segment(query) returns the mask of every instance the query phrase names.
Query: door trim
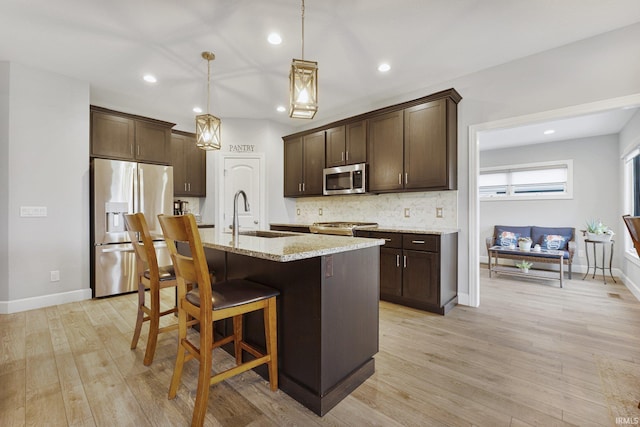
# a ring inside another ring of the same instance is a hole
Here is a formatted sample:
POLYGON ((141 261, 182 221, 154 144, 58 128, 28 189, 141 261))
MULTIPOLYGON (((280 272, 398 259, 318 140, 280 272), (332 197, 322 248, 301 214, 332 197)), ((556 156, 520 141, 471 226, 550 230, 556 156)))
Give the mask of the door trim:
POLYGON ((479 197, 477 184, 479 171, 479 134, 484 131, 527 125, 533 123, 558 119, 598 112, 640 104, 640 94, 625 96, 562 108, 472 125, 468 129, 468 160, 469 164, 468 181, 468 226, 469 232, 468 257, 469 289, 468 295, 461 295, 460 303, 474 307, 478 307, 480 303, 480 272, 479 245, 480 239, 479 234, 480 212, 479 197))

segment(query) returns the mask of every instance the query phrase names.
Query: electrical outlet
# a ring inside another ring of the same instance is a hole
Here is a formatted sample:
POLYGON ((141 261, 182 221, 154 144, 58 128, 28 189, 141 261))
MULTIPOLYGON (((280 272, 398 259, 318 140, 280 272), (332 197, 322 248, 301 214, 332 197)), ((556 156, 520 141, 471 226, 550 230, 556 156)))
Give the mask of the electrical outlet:
POLYGON ((53 282, 58 282, 60 279, 60 273, 57 269, 56 271, 50 271, 50 281, 53 282))
POLYGON ((410 208, 404 208, 404 216, 405 218, 409 218, 410 216, 410 208))
POLYGON ((322 216, 323 214, 323 209, 321 208, 319 208, 318 213, 319 216, 322 216))
POLYGON ((297 209, 296 212, 297 215, 300 215, 300 209, 297 209))
POLYGON ((443 218, 443 208, 439 207, 437 207, 436 210, 436 217, 439 218, 443 218))

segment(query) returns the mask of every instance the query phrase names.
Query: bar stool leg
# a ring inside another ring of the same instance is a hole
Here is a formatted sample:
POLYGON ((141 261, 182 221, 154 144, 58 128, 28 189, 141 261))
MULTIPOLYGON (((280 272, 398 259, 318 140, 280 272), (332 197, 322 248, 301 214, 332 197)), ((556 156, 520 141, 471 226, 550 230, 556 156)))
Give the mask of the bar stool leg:
POLYGON ((587 276, 589 274, 590 268, 590 263, 588 249, 588 244, 585 240, 585 252, 587 263, 587 269, 585 275, 584 275, 582 280, 584 280, 587 276))
POLYGON ((614 242, 612 239, 610 247, 610 258, 609 267, 610 275, 614 283, 618 283, 615 280, 614 275, 613 277, 611 266, 612 268, 612 263, 614 248, 614 242))

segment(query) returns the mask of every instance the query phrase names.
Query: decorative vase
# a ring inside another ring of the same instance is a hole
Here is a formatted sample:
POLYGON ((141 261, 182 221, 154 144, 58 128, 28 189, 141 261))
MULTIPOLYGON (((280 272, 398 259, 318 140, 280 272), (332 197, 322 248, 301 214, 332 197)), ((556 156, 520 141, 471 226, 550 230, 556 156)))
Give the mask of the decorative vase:
POLYGON ((521 269, 525 274, 528 273, 529 269, 530 268, 523 268, 521 269))
POLYGON ((607 242, 611 240, 612 236, 611 234, 607 233, 599 233, 601 234, 587 232, 587 239, 593 241, 603 242, 607 242))
POLYGON ((519 241, 518 244, 520 249, 524 251, 530 251, 532 243, 531 241, 519 241))

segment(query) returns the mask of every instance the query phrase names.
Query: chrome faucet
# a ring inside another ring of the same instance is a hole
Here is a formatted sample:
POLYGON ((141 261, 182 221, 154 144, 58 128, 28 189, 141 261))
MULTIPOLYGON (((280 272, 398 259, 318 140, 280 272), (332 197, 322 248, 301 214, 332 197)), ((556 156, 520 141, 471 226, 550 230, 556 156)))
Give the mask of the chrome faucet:
POLYGON ((232 225, 233 237, 234 240, 237 240, 239 236, 238 211, 238 199, 241 194, 244 199, 244 208, 246 213, 250 208, 246 194, 243 190, 239 190, 235 193, 234 200, 234 204, 233 221, 232 225))

